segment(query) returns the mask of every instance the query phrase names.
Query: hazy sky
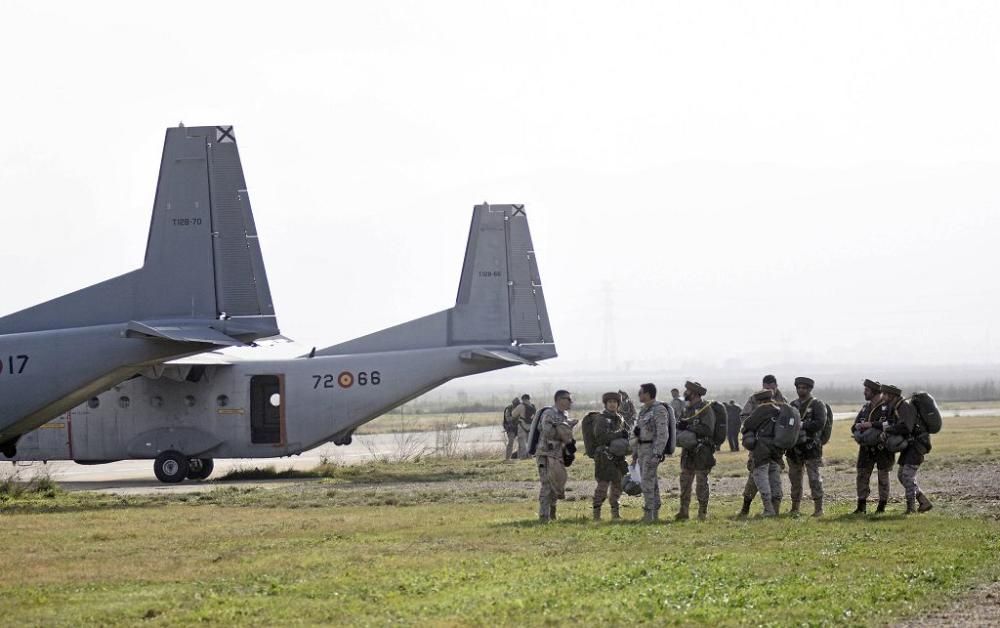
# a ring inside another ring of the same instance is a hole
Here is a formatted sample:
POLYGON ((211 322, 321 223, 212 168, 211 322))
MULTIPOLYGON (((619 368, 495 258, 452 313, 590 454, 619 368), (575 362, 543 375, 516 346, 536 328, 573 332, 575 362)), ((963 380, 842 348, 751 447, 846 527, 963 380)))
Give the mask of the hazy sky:
POLYGON ((990 2, 481 2, 335 2, 320 10, 300 3, 185 3, 31 3, 0 0, 0 56, 3 60, 0 159, 4 314, 138 267, 142 261, 165 126, 234 124, 282 331, 304 343, 325 346, 453 305, 472 206, 480 201, 526 203, 560 357, 549 369, 602 365, 604 334, 612 334, 615 364, 685 366, 789 362, 996 363, 1000 357, 997 281, 1000 229, 1000 5, 990 2), (606 327, 607 298, 614 298, 613 325, 606 327))

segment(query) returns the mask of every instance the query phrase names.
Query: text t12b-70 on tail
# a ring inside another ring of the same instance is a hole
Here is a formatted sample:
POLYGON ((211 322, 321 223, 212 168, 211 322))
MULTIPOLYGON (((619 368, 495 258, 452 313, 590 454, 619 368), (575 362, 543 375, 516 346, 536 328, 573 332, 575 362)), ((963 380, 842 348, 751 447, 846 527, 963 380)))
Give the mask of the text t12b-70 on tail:
POLYGON ((0 452, 14 456, 20 436, 146 368, 176 357, 244 343, 279 333, 232 126, 172 127, 166 133, 144 263, 140 269, 1 318, 0 323, 0 452))

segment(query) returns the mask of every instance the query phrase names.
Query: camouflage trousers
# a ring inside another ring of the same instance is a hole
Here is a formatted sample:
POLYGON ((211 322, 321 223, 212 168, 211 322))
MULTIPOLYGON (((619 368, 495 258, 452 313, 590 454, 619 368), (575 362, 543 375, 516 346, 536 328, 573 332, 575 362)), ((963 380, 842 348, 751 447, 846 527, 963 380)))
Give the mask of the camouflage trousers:
POLYGON ((797 502, 801 501, 803 490, 803 472, 807 473, 812 500, 823 499, 823 484, 820 469, 823 465, 821 458, 814 458, 799 462, 788 461, 788 473, 791 485, 790 494, 792 502, 797 502))
POLYGON ((905 490, 905 495, 907 500, 916 499, 917 494, 921 492, 916 479, 919 466, 913 465, 899 465, 898 478, 905 490))
POLYGON ((648 511, 658 511, 661 506, 661 498, 657 475, 660 462, 659 457, 652 454, 652 444, 639 444, 638 459, 641 476, 641 486, 644 502, 644 509, 648 511))
POLYGON ((772 461, 759 467, 755 466, 753 452, 748 457, 747 467, 749 472, 743 495, 745 500, 749 502, 755 498, 761 485, 767 485, 768 489, 767 495, 761 499, 782 499, 783 495, 780 475, 782 467, 778 462, 772 461), (754 471, 762 468, 765 481, 759 482, 754 471))
MULTIPOLYGON (((871 493, 870 480, 875 466, 857 468, 857 496, 858 500, 867 500, 871 493)), ((888 501, 890 492, 890 474, 889 469, 879 469, 877 477, 878 491, 879 501, 888 501)))
POLYGON ((515 448, 518 438, 518 433, 514 431, 512 432, 506 432, 506 437, 505 460, 510 460, 515 453, 520 454, 519 447, 517 452, 515 452, 515 448))
POLYGON ((681 509, 686 512, 691 500, 692 490, 692 486, 696 481, 696 492, 699 504, 707 504, 710 496, 708 476, 709 472, 706 470, 694 470, 682 468, 680 472, 680 495, 681 509))
POLYGON ((536 458, 540 482, 539 503, 539 516, 543 518, 550 517, 556 507, 557 500, 565 498, 565 488, 567 480, 567 474, 566 469, 561 458, 546 456, 540 456, 536 458))
POLYGON ((609 489, 610 491, 610 504, 614 510, 619 507, 622 491, 623 479, 620 477, 615 480, 598 480, 593 497, 593 508, 600 508, 605 500, 609 497, 609 489))

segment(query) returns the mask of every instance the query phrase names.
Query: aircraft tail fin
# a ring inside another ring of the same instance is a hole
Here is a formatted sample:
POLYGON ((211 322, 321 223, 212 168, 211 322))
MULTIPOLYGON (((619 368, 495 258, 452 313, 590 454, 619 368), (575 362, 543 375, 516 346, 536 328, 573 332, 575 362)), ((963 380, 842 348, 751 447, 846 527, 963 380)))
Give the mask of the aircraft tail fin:
MULTIPOLYGON (((233 129, 228 126, 187 127, 167 129, 143 268, 0 319, 0 333, 7 333, 99 325, 135 321, 218 321, 211 326, 222 332, 249 338, 278 334, 274 310, 233 129)), ((211 333, 192 335, 207 341, 211 333)))
MULTIPOLYGON (((317 355, 329 355, 467 345, 501 346, 531 361, 555 357, 554 343, 536 258, 523 205, 482 205, 475 206, 455 307, 450 309, 322 350, 317 355)), ((482 359, 480 355, 469 354, 469 359, 482 359)))

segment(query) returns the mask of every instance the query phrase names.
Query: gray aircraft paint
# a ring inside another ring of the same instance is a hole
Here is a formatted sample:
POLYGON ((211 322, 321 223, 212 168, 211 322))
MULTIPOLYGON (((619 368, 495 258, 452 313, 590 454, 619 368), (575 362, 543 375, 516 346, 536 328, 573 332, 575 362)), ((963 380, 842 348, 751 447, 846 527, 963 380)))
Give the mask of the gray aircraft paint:
POLYGON ((166 133, 144 264, 140 269, 7 316, 0 319, 0 443, 9 450, 18 437, 155 363, 223 346, 237 345, 279 333, 232 127, 171 127, 166 133))
POLYGON ((146 376, 127 381, 26 436, 17 460, 73 460, 90 462, 155 457, 164 451, 177 451, 190 458, 246 458, 294 455, 329 441, 346 445, 356 427, 452 379, 557 356, 524 209, 513 204, 475 207, 456 307, 313 353, 289 359, 263 359, 252 356, 264 349, 233 349, 187 358, 146 371, 146 376), (278 376, 280 383, 280 430, 275 443, 253 443, 251 381, 256 376, 278 376))

